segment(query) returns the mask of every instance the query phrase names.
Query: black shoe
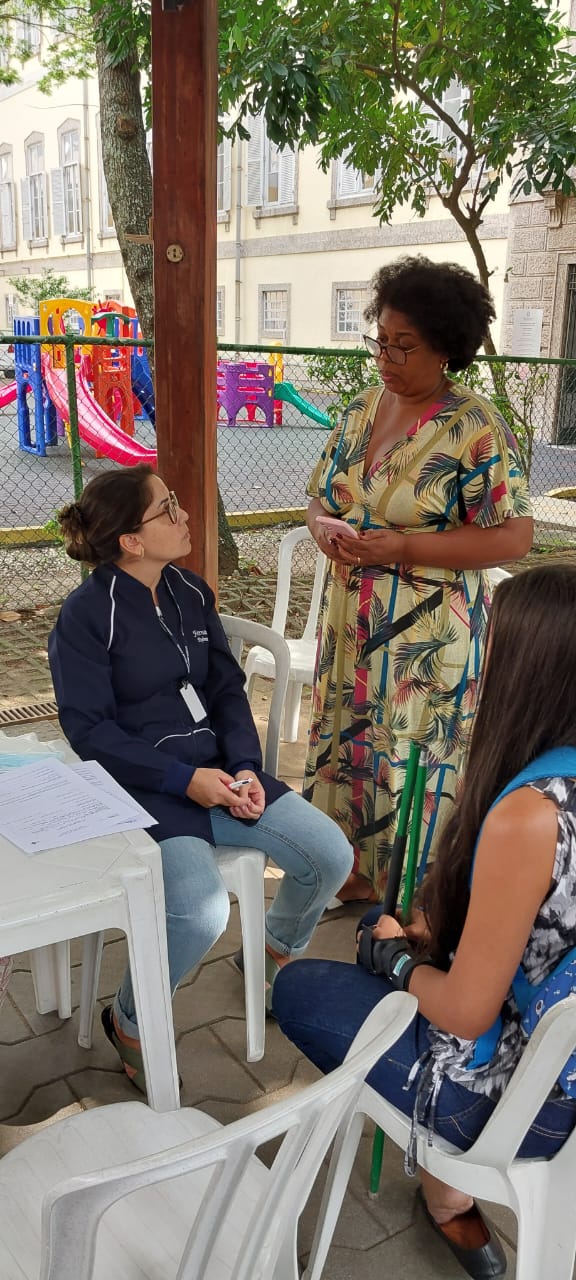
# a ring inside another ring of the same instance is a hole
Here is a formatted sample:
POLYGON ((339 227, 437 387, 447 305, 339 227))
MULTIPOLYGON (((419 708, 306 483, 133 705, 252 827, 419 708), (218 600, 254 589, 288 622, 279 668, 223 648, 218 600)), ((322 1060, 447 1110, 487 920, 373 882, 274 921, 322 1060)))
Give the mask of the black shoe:
POLYGON ((475 1280, 488 1280, 488 1278, 505 1275, 507 1268, 506 1256, 494 1229, 490 1227, 476 1205, 470 1212, 479 1217, 485 1232, 486 1242, 480 1247, 473 1249, 464 1248, 452 1240, 435 1220, 428 1209, 422 1189, 418 1189, 417 1198, 427 1221, 434 1231, 451 1251, 465 1272, 475 1280))
MULTIPOLYGON (((272 1008, 272 989, 274 980, 278 971, 278 967, 272 957, 266 951, 265 960, 265 970, 266 984, 265 999, 265 1017, 271 1020, 277 1021, 276 1016, 272 1008)), ((240 973, 244 976, 245 969, 244 964, 243 947, 232 956, 233 963, 240 973)))

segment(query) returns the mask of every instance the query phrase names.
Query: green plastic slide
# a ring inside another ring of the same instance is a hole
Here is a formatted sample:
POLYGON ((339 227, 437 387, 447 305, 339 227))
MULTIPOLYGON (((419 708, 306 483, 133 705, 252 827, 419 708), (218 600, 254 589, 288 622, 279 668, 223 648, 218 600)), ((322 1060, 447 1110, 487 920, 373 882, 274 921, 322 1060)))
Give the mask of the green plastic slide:
POLYGON ((273 395, 275 399, 284 401, 290 403, 303 414, 324 427, 331 427, 332 423, 328 415, 322 412, 311 403, 301 397, 290 382, 282 382, 274 385, 273 395))

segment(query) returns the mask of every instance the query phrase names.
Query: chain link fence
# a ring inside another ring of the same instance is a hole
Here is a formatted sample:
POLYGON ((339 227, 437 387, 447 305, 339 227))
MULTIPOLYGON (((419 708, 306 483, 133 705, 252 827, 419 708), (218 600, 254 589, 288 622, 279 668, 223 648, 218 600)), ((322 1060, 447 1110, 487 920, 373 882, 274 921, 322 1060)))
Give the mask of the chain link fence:
MULTIPOLYGON (((332 426, 361 387, 379 380, 375 365, 365 352, 223 345, 219 348, 217 401, 215 411, 218 439, 218 476, 220 489, 239 549, 242 575, 274 575, 279 538, 287 526, 302 522, 307 481, 332 426)), ((79 580, 79 567, 69 560, 55 540, 55 512, 99 471, 115 465, 101 448, 100 457, 86 438, 86 394, 77 399, 78 346, 110 345, 110 340, 68 336, 57 338, 20 337, 0 336, 0 615, 58 603, 79 580), (41 367, 41 344, 46 362, 56 345, 65 353, 58 375, 58 410, 41 367)), ((576 548, 576 362, 482 357, 463 378, 497 404, 517 436, 529 475, 536 516, 536 545, 545 549, 576 548)), ((135 419, 135 441, 155 449, 154 427, 143 414, 135 419)), ((312 578, 313 549, 303 545, 295 577, 312 578)), ((116 347, 137 345, 129 341, 116 341, 116 347)))

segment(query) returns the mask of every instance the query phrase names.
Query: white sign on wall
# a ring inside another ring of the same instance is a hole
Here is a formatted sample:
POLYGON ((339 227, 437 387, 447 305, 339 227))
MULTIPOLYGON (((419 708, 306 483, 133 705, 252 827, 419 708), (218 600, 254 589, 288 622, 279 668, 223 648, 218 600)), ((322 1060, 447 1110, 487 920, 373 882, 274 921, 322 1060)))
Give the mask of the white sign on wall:
POLYGON ((529 356, 536 357, 541 354, 541 340, 543 320, 543 310, 539 308, 519 308, 514 311, 511 345, 511 355, 523 357, 529 356))

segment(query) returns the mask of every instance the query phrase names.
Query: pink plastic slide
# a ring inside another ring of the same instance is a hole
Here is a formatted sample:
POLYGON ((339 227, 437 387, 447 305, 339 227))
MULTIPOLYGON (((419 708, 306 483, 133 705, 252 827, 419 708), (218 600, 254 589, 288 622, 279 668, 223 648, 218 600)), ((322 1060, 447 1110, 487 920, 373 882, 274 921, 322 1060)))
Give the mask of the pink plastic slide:
MULTIPOLYGON (((90 392, 83 360, 76 376, 77 382, 78 421, 80 437, 99 453, 124 466, 132 466, 142 462, 157 467, 157 452, 145 447, 129 436, 117 426, 98 404, 90 392)), ((49 358, 43 355, 42 362, 43 375, 49 395, 62 419, 67 422, 69 415, 66 371, 52 368, 49 358)))
POLYGON ((17 386, 16 381, 12 381, 4 386, 0 391, 0 408, 4 408, 17 399, 17 386))

